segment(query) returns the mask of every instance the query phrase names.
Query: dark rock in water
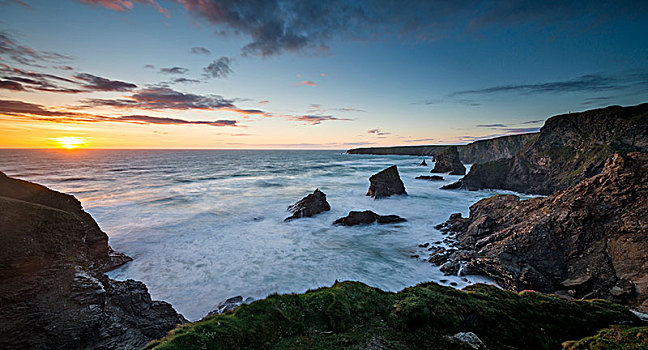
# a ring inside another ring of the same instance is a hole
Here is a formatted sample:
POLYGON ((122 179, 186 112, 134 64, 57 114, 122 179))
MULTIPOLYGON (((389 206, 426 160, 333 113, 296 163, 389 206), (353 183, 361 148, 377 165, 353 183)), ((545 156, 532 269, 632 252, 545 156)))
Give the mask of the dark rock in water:
POLYGON ((505 189, 520 192, 547 195, 574 185, 601 172, 607 159, 616 153, 626 154, 630 152, 648 152, 648 102, 635 106, 626 107, 614 106, 577 113, 554 116, 547 120, 540 133, 521 148, 514 156, 472 166, 470 172, 462 179, 469 190, 489 188, 505 189))
POLYGON ((414 179, 426 180, 433 181, 443 181, 444 179, 442 176, 434 175, 430 176, 418 176, 414 179))
POLYGON ((308 195, 293 205, 292 205, 287 209, 294 215, 287 217, 284 221, 290 220, 303 217, 310 217, 321 212, 330 210, 330 206, 326 199, 326 195, 317 188, 313 193, 308 195))
POLYGON ((428 165, 425 160, 424 158, 422 161, 418 166, 428 166, 428 165))
POLYGON ((396 215, 390 215, 382 216, 375 213, 369 210, 359 212, 361 211, 352 211, 345 217, 337 219, 333 224, 337 225, 350 226, 358 225, 365 224, 363 225, 370 224, 376 222, 380 224, 396 223, 403 222, 407 221, 407 220, 396 215))
POLYGON ((370 186, 366 195, 377 199, 391 196, 392 195, 405 195, 407 194, 403 183, 399 175, 398 170, 396 165, 395 165, 381 171, 378 173, 371 176, 369 180, 370 182, 370 186))
POLYGON ((601 173, 548 197, 522 200, 512 195, 497 195, 480 201, 471 206, 468 219, 455 214, 439 229, 453 232, 461 248, 452 254, 435 256, 435 264, 461 261, 465 274, 480 274, 490 276, 502 287, 517 291, 527 289, 561 294, 576 298, 602 298, 648 310, 648 246, 645 242, 648 226, 648 153, 632 153, 624 155, 618 153, 609 159, 601 173))
POLYGON ((433 170, 430 171, 433 173, 449 173, 449 175, 463 175, 466 173, 466 169, 464 165, 460 162, 459 154, 456 146, 450 146, 435 156, 435 166, 433 170))
POLYGON ((153 339, 163 336, 177 325, 187 321, 166 302, 152 300, 144 284, 136 281, 113 281, 103 273, 130 260, 125 255, 114 252, 108 245, 108 237, 74 197, 50 190, 43 186, 12 178, 0 173, 0 262, 0 349, 127 349, 140 348, 153 339))
POLYGON ((442 186, 441 189, 446 190, 451 190, 458 189, 462 188, 463 184, 462 180, 459 180, 455 182, 447 185, 442 186))
POLYGON ((234 296, 236 297, 229 298, 220 302, 215 306, 212 309, 207 315, 208 316, 220 314, 233 310, 244 303, 242 296, 234 296))

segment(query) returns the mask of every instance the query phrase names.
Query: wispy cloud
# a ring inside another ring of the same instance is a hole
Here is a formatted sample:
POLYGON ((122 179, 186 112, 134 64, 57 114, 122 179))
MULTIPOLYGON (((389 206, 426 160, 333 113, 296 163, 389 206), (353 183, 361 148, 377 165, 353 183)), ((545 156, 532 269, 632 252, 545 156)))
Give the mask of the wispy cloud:
POLYGON ((390 132, 386 132, 379 129, 370 129, 372 130, 368 130, 368 134, 370 134, 380 136, 390 135, 391 134, 390 132))
POLYGON ((176 67, 178 66, 174 67, 161 68, 158 73, 167 74, 186 74, 189 70, 189 69, 181 67, 176 67))
POLYGON ((221 78, 226 77, 232 72, 231 65, 233 61, 233 58, 223 56, 209 64, 208 66, 203 69, 207 77, 214 78, 221 78))
POLYGON ((165 87, 152 87, 139 90, 125 98, 117 99, 100 99, 92 98, 81 101, 88 106, 95 107, 101 106, 108 107, 134 109, 163 110, 206 110, 229 109, 236 108, 232 100, 224 98, 218 95, 212 95, 206 96, 189 93, 184 93, 165 87))
POLYGON ((25 45, 19 44, 13 36, 12 34, 6 31, 0 31, 0 59, 5 62, 11 61, 25 65, 41 67, 43 63, 55 63, 68 61, 72 59, 70 56, 55 52, 37 50, 25 45))
POLYGON ((476 127, 481 128, 497 128, 508 127, 507 125, 503 124, 478 124, 480 125, 476 125, 476 127))
POLYGON ((314 82, 312 81, 306 80, 296 84, 296 86, 315 86, 318 85, 314 82))
POLYGON ((203 55, 207 55, 211 54, 211 51, 206 48, 202 47, 194 47, 190 49, 190 53, 194 54, 203 55))
POLYGON ((74 76, 75 78, 87 82, 81 86, 87 90, 96 91, 126 91, 131 90, 137 88, 136 84, 121 81, 113 80, 108 79, 90 74, 86 73, 81 73, 74 76))
POLYGON ((618 90, 641 86, 648 87, 648 73, 640 72, 627 72, 617 75, 611 75, 602 73, 585 75, 567 80, 525 84, 519 84, 501 85, 478 89, 464 90, 454 92, 448 95, 449 98, 468 95, 488 95, 505 93, 528 94, 562 93, 579 92, 596 92, 618 90))
POLYGON ((287 119, 297 121, 303 122, 312 125, 316 125, 320 124, 325 121, 349 121, 352 119, 344 118, 340 118, 329 115, 300 115, 296 116, 286 116, 287 119))
POLYGON ((109 116, 58 109, 50 109, 41 105, 15 100, 0 100, 0 117, 17 119, 45 121, 59 123, 83 123, 112 122, 136 124, 179 125, 201 125, 216 126, 220 127, 225 126, 235 127, 239 126, 236 120, 217 120, 211 121, 197 120, 189 120, 174 118, 149 116, 145 115, 131 115, 109 116))

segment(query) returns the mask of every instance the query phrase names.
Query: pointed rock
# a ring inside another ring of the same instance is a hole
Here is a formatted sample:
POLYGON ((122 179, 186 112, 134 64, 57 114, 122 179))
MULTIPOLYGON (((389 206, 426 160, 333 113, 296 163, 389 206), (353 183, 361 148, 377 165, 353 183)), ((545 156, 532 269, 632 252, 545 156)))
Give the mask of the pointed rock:
POLYGON ((326 199, 326 195, 317 188, 313 193, 308 195, 293 205, 291 205, 288 209, 293 215, 287 218, 283 221, 288 221, 294 219, 304 217, 310 217, 321 212, 330 210, 330 206, 326 199))
POLYGON ((407 194, 403 183, 399 175, 398 170, 396 165, 395 165, 385 169, 378 173, 371 176, 369 180, 370 182, 370 186, 366 195, 377 199, 391 196, 392 195, 396 195, 407 194))

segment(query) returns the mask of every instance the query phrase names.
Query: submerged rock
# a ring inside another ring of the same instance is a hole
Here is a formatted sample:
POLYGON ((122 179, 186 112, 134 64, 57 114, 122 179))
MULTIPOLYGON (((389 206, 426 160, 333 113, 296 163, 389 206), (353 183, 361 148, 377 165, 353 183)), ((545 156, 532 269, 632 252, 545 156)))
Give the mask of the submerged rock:
POLYGON ((378 173, 371 176, 369 180, 370 182, 370 186, 366 195, 377 199, 391 196, 392 195, 405 195, 407 194, 403 183, 399 175, 396 164, 383 170, 378 173))
POLYGON ((442 186, 440 189, 447 190, 461 189, 463 187, 463 183, 462 180, 459 180, 455 182, 447 185, 442 186))
POLYGON ((428 166, 428 165, 425 160, 424 158, 422 161, 418 166, 428 166))
POLYGON ((293 215, 287 218, 283 221, 288 221, 293 219, 305 217, 310 217, 321 212, 330 210, 330 206, 326 199, 326 195, 317 188, 313 193, 308 195, 293 205, 291 205, 288 209, 293 215))
POLYGON ((557 293, 575 298, 603 298, 648 310, 648 247, 645 243, 648 224, 648 153, 631 153, 626 156, 617 154, 610 158, 601 173, 572 187, 555 193, 548 197, 523 200, 513 195, 497 195, 480 201, 471 206, 468 219, 455 214, 438 229, 453 233, 462 249, 442 259, 434 259, 437 264, 462 261, 465 274, 480 274, 490 276, 502 287, 517 291, 526 289, 557 293))
POLYGON ((0 281, 0 349, 130 349, 142 347, 151 340, 163 336, 177 325, 187 321, 166 302, 152 300, 145 285, 137 280, 113 281, 103 273, 130 260, 125 255, 114 252, 108 244, 108 237, 74 197, 51 190, 43 186, 12 178, 0 173, 0 281))
POLYGON ((456 146, 450 146, 435 156, 435 166, 431 172, 434 173, 449 173, 449 175, 464 175, 466 172, 466 168, 461 162, 458 151, 456 146))
POLYGON ((236 297, 229 298, 220 302, 216 305, 210 311, 207 315, 208 316, 225 313, 233 310, 244 303, 244 300, 242 296, 234 296, 236 297))
POLYGON ((407 220, 396 215, 390 215, 382 216, 370 210, 359 212, 361 211, 352 211, 345 217, 337 219, 333 224, 336 225, 351 226, 365 224, 363 225, 370 224, 376 222, 380 224, 396 223, 403 222, 407 221, 407 220))
POLYGON ((430 176, 418 176, 414 178, 416 179, 433 181, 443 181, 444 179, 442 176, 434 175, 430 176))

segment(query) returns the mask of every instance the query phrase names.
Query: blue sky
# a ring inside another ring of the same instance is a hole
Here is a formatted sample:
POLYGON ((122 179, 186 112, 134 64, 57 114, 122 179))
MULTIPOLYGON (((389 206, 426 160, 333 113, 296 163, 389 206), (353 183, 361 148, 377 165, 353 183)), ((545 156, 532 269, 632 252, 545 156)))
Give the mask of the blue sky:
POLYGON ((359 1, 161 0, 0 1, 0 57, 3 65, 0 74, 0 147, 45 147, 56 137, 80 137, 92 148, 349 148, 354 146, 459 143, 485 137, 535 130, 551 115, 613 105, 631 105, 648 101, 648 6, 645 2, 619 1, 517 1, 359 1), (34 72, 56 89, 25 83, 26 78, 34 79, 34 72), (211 75, 205 68, 220 61, 227 72, 211 75), (84 73, 107 80, 91 80, 84 73))

